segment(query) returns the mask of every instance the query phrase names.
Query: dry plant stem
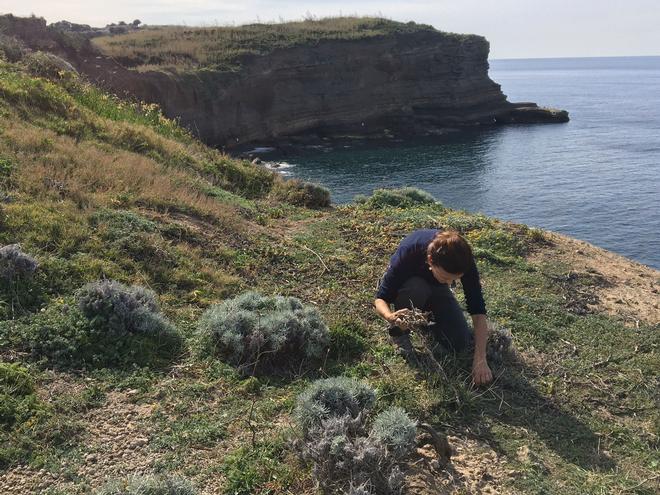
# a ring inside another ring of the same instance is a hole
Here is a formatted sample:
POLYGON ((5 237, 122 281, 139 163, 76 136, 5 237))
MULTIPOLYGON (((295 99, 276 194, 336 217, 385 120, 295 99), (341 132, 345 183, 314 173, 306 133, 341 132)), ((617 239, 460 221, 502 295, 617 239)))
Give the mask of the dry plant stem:
POLYGON ((316 256, 319 260, 323 266, 323 271, 320 273, 322 274, 329 270, 329 269, 319 254, 315 251, 308 247, 304 245, 301 245, 302 248, 310 252, 316 256))

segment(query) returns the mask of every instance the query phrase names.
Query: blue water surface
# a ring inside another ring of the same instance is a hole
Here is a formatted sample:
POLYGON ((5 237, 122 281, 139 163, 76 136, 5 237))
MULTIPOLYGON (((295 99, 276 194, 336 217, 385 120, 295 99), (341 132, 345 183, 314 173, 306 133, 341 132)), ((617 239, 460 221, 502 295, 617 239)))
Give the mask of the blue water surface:
POLYGON ((491 61, 490 77, 502 86, 510 101, 528 101, 569 110, 571 119, 568 124, 542 125, 519 125, 456 133, 448 137, 390 144, 360 144, 331 149, 307 148, 286 157, 289 174, 328 186, 336 203, 348 202, 357 194, 369 194, 374 188, 410 185, 425 189, 448 206, 489 215, 567 234, 619 253, 656 268, 660 268, 660 57, 622 57, 618 58, 500 60, 491 61))

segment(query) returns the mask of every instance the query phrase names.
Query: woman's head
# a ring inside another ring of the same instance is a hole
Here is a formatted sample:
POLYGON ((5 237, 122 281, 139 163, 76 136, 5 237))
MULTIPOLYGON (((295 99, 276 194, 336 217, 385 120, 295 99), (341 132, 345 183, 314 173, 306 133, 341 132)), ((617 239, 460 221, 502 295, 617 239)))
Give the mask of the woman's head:
POLYGON ((429 245, 427 249, 427 261, 435 278, 444 283, 449 283, 453 280, 460 278, 470 267, 473 261, 473 255, 472 250, 468 242, 457 231, 443 231, 438 233, 429 245))

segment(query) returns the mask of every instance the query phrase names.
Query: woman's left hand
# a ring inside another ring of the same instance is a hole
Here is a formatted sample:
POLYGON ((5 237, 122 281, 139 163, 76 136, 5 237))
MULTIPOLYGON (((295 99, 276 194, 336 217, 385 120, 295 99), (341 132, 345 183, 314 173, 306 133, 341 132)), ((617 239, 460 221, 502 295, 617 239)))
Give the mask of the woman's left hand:
POLYGON ((493 378, 492 372, 487 364, 486 360, 476 360, 473 362, 472 375, 474 384, 478 386, 487 384, 492 382, 493 378))

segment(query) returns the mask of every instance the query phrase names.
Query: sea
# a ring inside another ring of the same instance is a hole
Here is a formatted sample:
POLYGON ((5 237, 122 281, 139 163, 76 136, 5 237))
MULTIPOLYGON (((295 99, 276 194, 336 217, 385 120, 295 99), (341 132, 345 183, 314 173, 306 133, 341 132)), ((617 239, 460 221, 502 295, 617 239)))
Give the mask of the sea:
POLYGON ((490 77, 501 86, 510 101, 532 101, 541 105, 569 110, 571 121, 565 124, 514 125, 457 132, 439 138, 410 140, 399 142, 356 142, 339 146, 301 148, 283 158, 277 158, 280 173, 321 184, 330 190, 335 203, 350 202, 356 194, 370 194, 375 188, 413 186, 426 190, 447 206, 488 215, 566 234, 621 254, 660 270, 660 57, 608 57, 600 58, 517 59, 490 61, 490 77))

